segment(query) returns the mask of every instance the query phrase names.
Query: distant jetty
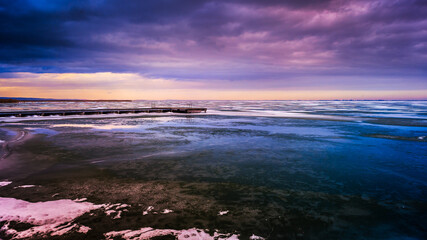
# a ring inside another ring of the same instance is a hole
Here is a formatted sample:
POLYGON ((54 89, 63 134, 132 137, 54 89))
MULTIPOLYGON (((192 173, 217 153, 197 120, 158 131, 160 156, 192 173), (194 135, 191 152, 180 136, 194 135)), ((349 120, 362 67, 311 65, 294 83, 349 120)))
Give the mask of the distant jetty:
POLYGON ((207 108, 180 107, 174 107, 172 108, 142 108, 120 109, 89 109, 67 110, 46 110, 24 111, 0 112, 0 117, 17 117, 40 116, 56 116, 79 115, 89 115, 112 114, 121 114, 144 113, 196 113, 207 112, 207 108))
POLYGON ((0 99, 0 103, 19 103, 20 101, 16 99, 0 99))

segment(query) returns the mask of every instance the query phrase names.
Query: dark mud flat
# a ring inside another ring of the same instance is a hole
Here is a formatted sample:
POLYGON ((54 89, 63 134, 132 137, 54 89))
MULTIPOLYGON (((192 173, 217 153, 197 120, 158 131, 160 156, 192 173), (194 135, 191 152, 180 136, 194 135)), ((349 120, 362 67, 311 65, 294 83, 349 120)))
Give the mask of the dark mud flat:
MULTIPOLYGON (((187 229, 194 228, 214 230, 225 233, 239 233, 241 239, 247 239, 253 234, 270 239, 353 239, 364 235, 379 239, 386 239, 397 234, 401 231, 415 231, 420 227, 419 222, 413 221, 413 229, 405 229, 405 222, 395 225, 398 219, 414 210, 401 208, 401 206, 388 206, 369 199, 359 197, 324 194, 312 192, 280 191, 264 188, 227 183, 199 183, 154 181, 144 182, 132 179, 114 177, 110 172, 93 169, 77 169, 73 171, 59 172, 48 175, 44 174, 31 176, 31 183, 38 186, 30 189, 14 189, 22 183, 16 182, 1 189, 1 197, 11 197, 32 202, 49 201, 57 199, 71 199, 86 198, 90 202, 99 204, 110 203, 124 203, 131 206, 117 220, 100 209, 85 214, 72 221, 92 228, 87 234, 71 233, 56 237, 50 237, 50 239, 105 239, 104 233, 130 229, 136 230, 147 226, 157 229, 187 229), (146 215, 142 214, 150 205, 155 209, 146 215), (173 213, 161 214, 160 209, 172 209, 173 213), (230 211, 221 217, 217 214, 224 210, 230 211), (387 228, 388 235, 384 235, 384 228, 387 228), (356 222, 358 227, 354 228, 356 222)), ((29 228, 33 226, 21 224, 15 230, 29 228)), ((9 237, 2 235, 3 240, 9 237)), ((28 179, 22 181, 28 184, 28 179)))

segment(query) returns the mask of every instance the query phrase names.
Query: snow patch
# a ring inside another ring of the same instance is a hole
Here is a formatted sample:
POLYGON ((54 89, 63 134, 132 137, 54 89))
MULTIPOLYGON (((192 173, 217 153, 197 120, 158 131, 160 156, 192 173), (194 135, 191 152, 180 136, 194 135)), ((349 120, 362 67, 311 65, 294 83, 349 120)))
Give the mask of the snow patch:
POLYGON ((91 228, 86 226, 81 225, 79 228, 78 232, 85 234, 91 230, 91 228))
POLYGON ((4 232, 7 236, 8 235, 16 234, 17 232, 16 230, 12 229, 9 228, 9 222, 5 223, 0 229, 0 232, 4 232))
POLYGON ((147 207, 146 211, 143 211, 143 215, 146 215, 154 209, 154 207, 152 206, 148 206, 150 207, 147 207))
POLYGON ((171 213, 174 211, 169 209, 165 209, 160 213, 165 214, 171 213))
POLYGON ((76 198, 78 199, 74 199, 73 201, 78 202, 82 202, 87 200, 87 198, 76 198))
POLYGON ((2 227, 1 231, 8 235, 12 235, 12 239, 17 239, 28 238, 35 235, 47 236, 62 235, 71 231, 86 233, 91 228, 75 223, 70 222, 87 212, 104 207, 104 205, 98 205, 88 202, 76 202, 68 199, 54 200, 56 201, 38 202, 34 203, 12 198, 6 198, 0 197, 0 221, 6 221, 7 223, 2 227), (19 231, 9 228, 9 222, 12 221, 28 223, 36 226, 30 228, 19 232, 19 231))
POLYGON ((109 204, 105 205, 105 214, 109 216, 114 214, 115 215, 113 218, 113 219, 117 219, 121 218, 121 216, 122 212, 127 211, 129 210, 125 208, 127 208, 131 206, 127 204, 115 203, 117 204, 109 204))
POLYGON ((251 234, 253 235, 248 238, 251 240, 264 240, 265 238, 258 236, 255 235, 255 234, 251 234))
POLYGON ((226 211, 219 211, 218 215, 220 216, 225 215, 229 213, 229 210, 224 210, 226 211))
POLYGON ((5 181, 0 181, 0 187, 3 187, 8 185, 12 183, 11 181, 3 180, 5 181))
POLYGON ((14 189, 21 188, 29 188, 36 187, 36 185, 22 185, 20 186, 14 187, 14 189))
POLYGON ((120 219, 121 217, 122 211, 118 211, 117 215, 114 217, 112 218, 115 219, 120 219))
POLYGON ((169 235, 173 235, 179 240, 212 240, 216 239, 229 240, 238 240, 238 235, 234 234, 224 234, 215 232, 213 236, 207 233, 203 230, 194 228, 185 230, 161 229, 155 229, 148 227, 133 231, 131 230, 113 231, 103 234, 108 239, 113 239, 117 237, 120 237, 127 240, 129 239, 136 240, 141 240, 150 239, 156 237, 169 235))

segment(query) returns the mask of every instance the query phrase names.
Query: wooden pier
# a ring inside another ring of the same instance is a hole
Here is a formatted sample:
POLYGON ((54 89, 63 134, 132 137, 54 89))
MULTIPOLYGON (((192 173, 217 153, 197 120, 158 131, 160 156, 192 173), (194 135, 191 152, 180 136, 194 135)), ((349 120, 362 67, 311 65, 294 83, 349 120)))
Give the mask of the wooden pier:
POLYGON ((111 114, 121 114, 144 113, 197 113, 206 112, 208 108, 199 108, 177 107, 170 108, 143 108, 121 109, 91 109, 69 110, 46 110, 24 111, 0 112, 0 117, 17 117, 40 116, 57 116, 80 115, 88 115, 111 114))

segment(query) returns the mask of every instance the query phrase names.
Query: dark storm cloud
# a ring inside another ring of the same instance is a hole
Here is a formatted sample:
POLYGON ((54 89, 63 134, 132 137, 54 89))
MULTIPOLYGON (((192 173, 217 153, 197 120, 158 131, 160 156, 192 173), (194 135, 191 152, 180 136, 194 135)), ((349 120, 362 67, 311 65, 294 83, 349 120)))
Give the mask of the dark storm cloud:
POLYGON ((278 82, 283 86, 296 84, 289 79, 313 79, 319 75, 328 86, 334 82, 325 80, 329 77, 346 76, 388 77, 405 76, 418 85, 426 86, 427 52, 427 16, 427 5, 425 1, 398 0, 392 1, 381 0, 373 1, 330 1, 302 0, 282 1, 275 0, 259 1, 174 1, 168 0, 146 1, 93 0, 89 1, 29 1, 20 0, 16 1, 0 1, 0 72, 134 72, 150 76, 197 81, 214 80, 245 80, 278 82))

